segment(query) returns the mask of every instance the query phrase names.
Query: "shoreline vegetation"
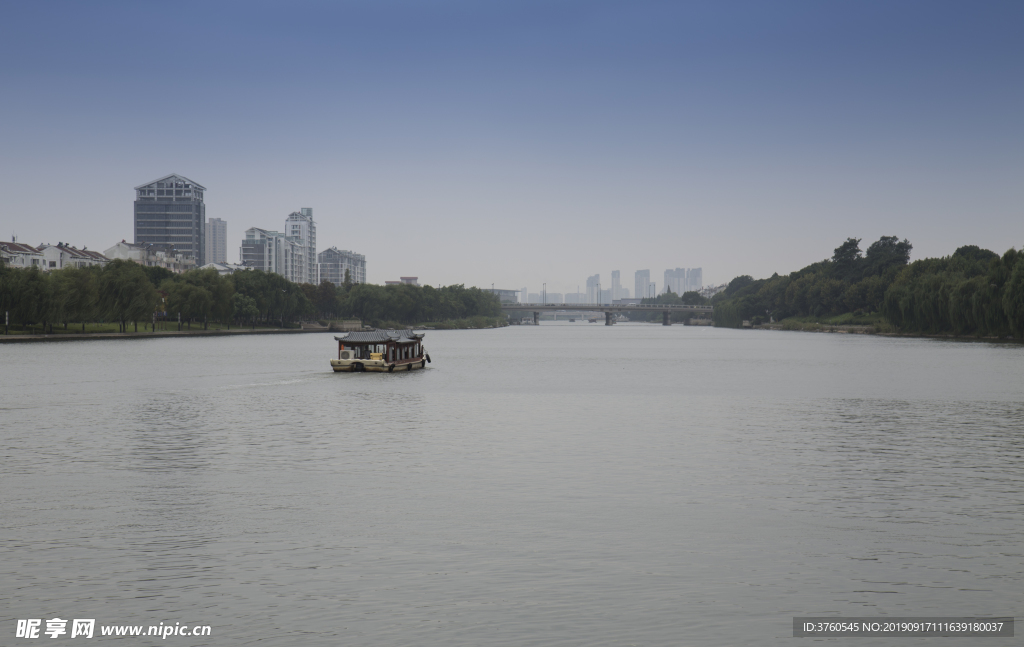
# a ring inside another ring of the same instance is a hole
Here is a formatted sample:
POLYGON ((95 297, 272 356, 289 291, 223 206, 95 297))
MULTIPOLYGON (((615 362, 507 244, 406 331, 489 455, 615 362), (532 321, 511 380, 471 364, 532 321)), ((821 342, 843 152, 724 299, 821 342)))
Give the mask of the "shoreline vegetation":
POLYGON ((0 266, 0 316, 9 315, 9 324, 0 329, 0 338, 35 336, 39 338, 97 338, 105 335, 176 336, 183 333, 246 333, 342 330, 333 324, 355 319, 371 327, 409 328, 415 326, 437 329, 484 328, 506 325, 497 296, 479 288, 456 285, 442 287, 406 285, 353 284, 347 275, 342 286, 325 281, 318 285, 293 283, 280 276, 253 269, 222 276, 212 269, 175 274, 163 268, 143 266, 130 261, 115 260, 103 267, 67 268, 42 273, 38 268, 19 269, 0 266))
MULTIPOLYGON (((0 266, 0 313, 10 312, 10 335, 0 328, 0 340, 166 336, 200 332, 204 334, 337 331, 351 329, 334 325, 337 320, 354 319, 371 328, 415 328, 429 330, 498 328, 509 324, 495 295, 475 287, 352 284, 347 276, 343 286, 295 284, 278 275, 251 269, 223 277, 213 270, 193 270, 182 275, 117 259, 104 267, 68 268, 49 272, 0 266)), ((757 280, 747 275, 734 278, 723 291, 708 299, 693 291, 678 295, 669 291, 642 304, 714 305, 713 324, 719 327, 960 339, 999 340, 1024 338, 1024 253, 1012 248, 1002 255, 971 245, 960 247, 951 256, 910 261, 911 243, 888 235, 860 251, 860 239, 848 238, 830 257, 791 273, 757 280)), ((661 311, 626 312, 631 321, 661 322, 661 311)), ((685 323, 686 314, 674 313, 672 323, 685 323)))
POLYGON ((833 256, 786 275, 757 280, 747 275, 734 278, 724 291, 706 301, 715 307, 713 317, 716 326, 738 328, 745 327, 784 330, 851 332, 943 338, 999 340, 1024 338, 1024 254, 1012 248, 1002 255, 971 245, 959 247, 951 256, 910 261, 911 242, 892 236, 881 238, 861 253, 860 239, 849 238, 833 252, 833 256))

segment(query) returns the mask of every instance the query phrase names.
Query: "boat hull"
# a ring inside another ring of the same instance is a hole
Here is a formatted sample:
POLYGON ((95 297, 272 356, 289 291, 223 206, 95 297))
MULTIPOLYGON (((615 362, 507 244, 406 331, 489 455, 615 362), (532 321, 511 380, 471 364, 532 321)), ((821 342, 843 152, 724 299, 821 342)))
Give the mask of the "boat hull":
POLYGON ((330 362, 334 372, 394 372, 416 370, 425 368, 426 360, 422 358, 410 360, 389 363, 379 360, 347 360, 331 359, 330 362))

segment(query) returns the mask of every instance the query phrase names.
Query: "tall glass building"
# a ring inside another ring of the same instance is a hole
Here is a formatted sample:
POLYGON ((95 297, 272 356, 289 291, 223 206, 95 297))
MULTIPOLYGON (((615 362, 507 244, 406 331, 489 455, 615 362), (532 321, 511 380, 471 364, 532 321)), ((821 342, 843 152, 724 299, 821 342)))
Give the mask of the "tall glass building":
POLYGON ((178 251, 195 259, 197 268, 206 264, 206 219, 203 198, 205 188, 189 179, 176 174, 172 174, 136 187, 136 197, 134 208, 134 244, 152 243, 171 246, 178 251))

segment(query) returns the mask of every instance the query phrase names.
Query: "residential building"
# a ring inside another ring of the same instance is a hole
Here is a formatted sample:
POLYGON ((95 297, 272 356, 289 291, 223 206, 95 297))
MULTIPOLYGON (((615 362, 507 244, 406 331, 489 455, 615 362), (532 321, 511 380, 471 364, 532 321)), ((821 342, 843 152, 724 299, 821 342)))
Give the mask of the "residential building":
POLYGON ((294 282, 318 284, 317 267, 316 238, 316 230, 312 208, 303 208, 288 215, 285 222, 285 234, 289 241, 298 244, 302 249, 298 250, 298 255, 295 259, 296 274, 302 279, 294 282))
POLYGON ((265 230, 253 227, 246 231, 240 250, 241 264, 251 268, 282 275, 288 280, 297 283, 305 282, 305 248, 280 232, 265 230))
POLYGON ((26 244, 18 243, 14 240, 10 242, 0 242, 0 264, 8 267, 24 269, 35 267, 40 269, 44 269, 44 258, 39 249, 26 244))
POLYGON ((151 267, 162 267, 174 273, 181 273, 197 268, 195 258, 179 251, 173 246, 148 243, 139 245, 128 243, 123 240, 104 251, 104 255, 112 260, 118 259, 130 260, 139 264, 151 267))
POLYGON ((173 246, 179 252, 196 260, 196 265, 206 264, 206 217, 203 196, 206 188, 187 178, 176 174, 172 174, 136 187, 136 197, 134 208, 134 240, 135 244, 152 243, 173 246))
POLYGON ((396 281, 393 280, 389 281, 385 281, 385 285, 410 285, 419 286, 418 277, 400 277, 400 280, 396 281))
POLYGON ((540 293, 529 293, 527 302, 532 304, 541 303, 542 297, 540 293))
POLYGON ((586 278, 586 303, 595 304, 600 302, 601 295, 600 292, 600 274, 596 274, 586 278))
POLYGON ((527 287, 522 287, 520 293, 520 303, 527 303, 528 301, 528 294, 527 287))
POLYGON ((639 270, 635 272, 635 279, 634 298, 646 298, 653 295, 649 294, 651 282, 650 281, 650 270, 639 270))
POLYGON ((38 248, 43 257, 42 269, 46 271, 63 269, 67 267, 82 268, 96 265, 103 266, 110 262, 109 258, 98 252, 90 251, 85 248, 80 250, 60 241, 57 245, 43 244, 38 248))
POLYGON ((621 291, 620 270, 614 270, 611 274, 611 279, 612 283, 611 288, 611 299, 614 300, 621 298, 621 291))
POLYGON ((219 218, 208 218, 206 225, 206 255, 205 259, 207 264, 214 263, 227 263, 227 238, 226 221, 219 218))
POLYGON ((351 283, 366 283, 366 263, 365 256, 348 250, 340 250, 336 247, 332 247, 318 254, 319 276, 320 281, 328 281, 337 286, 344 284, 346 272, 348 272, 351 283))

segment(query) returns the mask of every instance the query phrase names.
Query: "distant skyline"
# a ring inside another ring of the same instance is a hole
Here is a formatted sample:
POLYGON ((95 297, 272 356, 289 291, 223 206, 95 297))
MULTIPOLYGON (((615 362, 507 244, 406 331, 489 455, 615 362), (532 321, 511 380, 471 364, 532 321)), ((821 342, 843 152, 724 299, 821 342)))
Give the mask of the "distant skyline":
POLYGON ((1024 38, 1024 4, 1017 2, 630 2, 579 1, 181 2, 174 6, 103 0, 95 2, 6 2, 0 8, 0 81, 4 88, 0 166, 5 199, 0 207, 0 238, 34 244, 63 241, 99 250, 132 238, 134 187, 174 172, 206 185, 206 216, 226 220, 228 261, 235 261, 246 228, 272 226, 303 205, 316 211, 318 251, 334 246, 366 255, 370 283, 414 275, 424 284, 460 284, 571 293, 590 275, 620 269, 628 286, 636 269, 648 269, 660 292, 664 268, 704 267, 704 285, 723 283, 742 273, 765 278, 827 257, 847 237, 863 238, 862 247, 886 234, 910 239, 914 258, 947 255, 963 244, 976 244, 998 252, 1024 245, 1024 38))

